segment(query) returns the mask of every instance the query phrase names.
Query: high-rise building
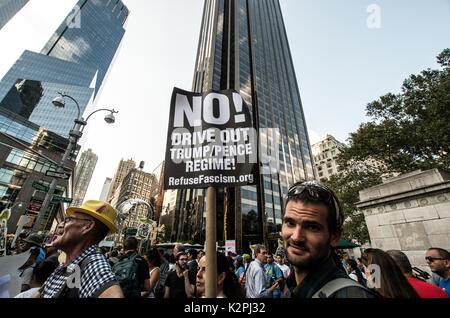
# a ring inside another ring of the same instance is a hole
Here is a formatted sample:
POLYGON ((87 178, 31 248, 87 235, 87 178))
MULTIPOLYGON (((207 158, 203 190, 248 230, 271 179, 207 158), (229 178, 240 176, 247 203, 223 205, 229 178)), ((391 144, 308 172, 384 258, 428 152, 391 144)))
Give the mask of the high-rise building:
POLYGON ((337 163, 337 158, 340 153, 346 148, 346 145, 340 142, 334 137, 332 135, 328 135, 318 142, 312 145, 312 152, 314 156, 314 165, 317 175, 320 180, 328 179, 339 172, 339 167, 337 163))
POLYGON ((98 156, 89 149, 82 153, 78 162, 76 166, 75 173, 74 181, 73 201, 70 206, 80 206, 83 202, 93 174, 98 160, 98 156))
POLYGON ((124 25, 129 15, 129 11, 122 1, 118 0, 113 1, 109 0, 80 0, 73 10, 59 27, 42 50, 41 54, 58 58, 64 60, 82 64, 90 67, 96 70, 95 87, 95 91, 94 95, 97 96, 120 44, 125 32, 124 25))
POLYGON ((101 194, 99 200, 102 201, 107 201, 107 198, 111 184, 112 180, 111 178, 106 178, 104 184, 102 188, 101 194))
POLYGON ((107 196, 107 202, 112 203, 112 202, 116 196, 116 201, 117 203, 117 198, 120 192, 120 184, 121 186, 123 180, 128 174, 132 169, 136 168, 136 162, 132 159, 128 160, 121 160, 115 173, 107 196))
MULTIPOLYGON (((125 201, 131 199, 139 199, 145 201, 150 204, 152 199, 157 194, 158 182, 156 178, 153 174, 145 172, 139 169, 132 168, 122 181, 116 205, 118 206, 125 201)), ((148 218, 155 219, 155 215, 152 214, 153 212, 143 205, 136 205, 130 212, 130 214, 124 222, 123 229, 128 228, 133 228, 137 229, 141 219, 146 219, 148 218)))
MULTIPOLYGON (((13 211, 18 217, 23 214, 39 211, 45 188, 32 182, 38 180, 44 185, 51 182, 52 177, 46 176, 47 170, 56 170, 47 166, 59 162, 67 145, 67 138, 76 118, 87 110, 89 103, 98 93, 105 78, 125 32, 123 27, 128 15, 128 10, 121 1, 101 0, 90 1, 80 0, 45 46, 41 53, 25 51, 0 82, 0 106, 2 117, 0 115, 0 131, 5 137, 5 152, 0 154, 0 169, 7 169, 10 176, 14 168, 7 159, 14 154, 10 159, 21 164, 21 181, 16 178, 11 179, 0 194, 0 201, 5 206, 15 206, 19 201, 8 195, 12 190, 21 201, 13 211), (62 92, 74 98, 79 105, 80 115, 74 102, 68 99, 65 109, 56 109, 52 103, 53 99, 58 96, 58 92, 62 92), (33 171, 24 167, 29 159, 35 157, 40 159, 33 171), (39 151, 41 146, 49 152, 44 158, 39 151), (41 136, 38 146, 34 145, 37 133, 41 136), (40 172, 34 177, 36 169, 40 172)), ((64 209, 62 201, 54 200, 47 210, 42 212, 46 216, 38 229, 49 229, 55 216, 62 216, 64 209)), ((74 180, 59 179, 57 194, 71 197, 74 180)), ((73 170, 79 147, 70 156, 70 161, 65 169, 69 172, 73 170)), ((7 231, 15 232, 16 221, 7 231)))
MULTIPOLYGON (((280 168, 277 174, 261 175, 257 185, 238 188, 220 189, 217 194, 218 241, 235 240, 238 251, 248 250, 250 244, 264 242, 272 249, 276 249, 282 224, 282 214, 283 196, 294 182, 315 178, 307 129, 298 86, 279 1, 275 0, 205 0, 193 86, 193 91, 204 92, 211 90, 236 89, 250 107, 256 129, 267 128, 279 129, 279 152, 280 168)), ((185 190, 178 193, 175 221, 172 237, 178 240, 193 239, 200 242, 204 240, 204 190, 185 190), (193 214, 199 219, 194 222, 193 214)), ((273 136, 261 135, 261 144, 263 148, 273 142, 273 136)))
POLYGON ((0 82, 0 98, 1 106, 26 118, 32 122, 58 134, 67 137, 75 119, 78 115, 76 106, 70 101, 65 109, 57 111, 51 102, 61 91, 77 100, 82 115, 92 98, 96 97, 111 65, 125 32, 124 25, 128 16, 129 12, 121 1, 101 0, 92 1, 80 0, 72 11, 61 24, 40 53, 25 51, 0 82))
POLYGON ((0 0, 0 29, 2 29, 10 19, 14 17, 15 15, 19 11, 27 4, 29 0, 0 0))

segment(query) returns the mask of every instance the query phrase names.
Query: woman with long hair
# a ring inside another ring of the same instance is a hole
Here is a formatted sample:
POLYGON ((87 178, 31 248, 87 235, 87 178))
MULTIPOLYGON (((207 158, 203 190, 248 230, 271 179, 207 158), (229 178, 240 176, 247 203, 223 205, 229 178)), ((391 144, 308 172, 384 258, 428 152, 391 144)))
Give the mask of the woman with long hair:
MULTIPOLYGON (((224 254, 217 252, 217 298, 243 298, 242 290, 239 285, 237 277, 234 272, 229 268, 229 262, 227 258, 224 254)), ((206 276, 205 273, 207 265, 207 260, 205 255, 200 260, 198 265, 199 269, 197 275, 196 287, 197 297, 205 297, 206 276)))
POLYGON ((383 298, 419 298, 419 296, 413 288, 408 282, 398 266, 392 258, 385 252, 379 249, 368 248, 364 251, 361 258, 365 269, 367 281, 367 287, 375 289, 383 298))
POLYGON ((156 294, 158 290, 159 286, 160 271, 161 261, 160 255, 157 249, 156 248, 152 248, 147 251, 147 252, 145 256, 149 269, 150 283, 150 288, 146 296, 145 293, 143 296, 147 298, 156 298, 156 294))

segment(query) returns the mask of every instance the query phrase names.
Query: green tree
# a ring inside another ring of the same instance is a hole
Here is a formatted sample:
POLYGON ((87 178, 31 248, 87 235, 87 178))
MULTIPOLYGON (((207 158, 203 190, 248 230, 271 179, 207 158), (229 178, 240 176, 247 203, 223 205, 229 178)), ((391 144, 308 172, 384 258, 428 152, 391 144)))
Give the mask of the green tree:
POLYGON ((362 124, 358 130, 350 135, 349 143, 350 147, 340 155, 340 165, 345 169, 356 162, 363 163, 370 159, 384 163, 384 173, 404 173, 420 169, 426 170, 434 168, 449 169, 450 163, 450 49, 445 49, 437 58, 441 68, 437 70, 427 69, 416 75, 412 75, 405 80, 399 94, 388 93, 378 100, 368 104, 367 109, 367 115, 373 119, 369 122, 362 124))
POLYGON ((355 133, 350 134, 349 147, 343 150, 338 157, 338 162, 341 172, 324 182, 335 190, 341 201, 346 218, 344 226, 343 238, 349 240, 354 239, 363 244, 369 241, 369 237, 363 214, 359 212, 355 205, 359 200, 359 191, 381 183, 381 176, 388 176, 394 173, 404 173, 420 169, 430 169, 434 168, 449 169, 450 164, 450 49, 446 49, 436 58, 441 66, 439 70, 426 69, 418 75, 412 75, 404 81, 400 94, 389 93, 367 105, 367 114, 372 120, 361 125, 355 133), (383 164, 376 169, 369 164, 374 161, 383 164))
POLYGON ((356 208, 356 204, 359 200, 359 191, 381 183, 381 174, 379 171, 368 166, 363 167, 361 165, 357 166, 349 167, 346 170, 332 176, 329 180, 325 180, 324 183, 332 189, 333 189, 340 200, 345 219, 342 238, 348 240, 355 240, 359 243, 362 244, 369 242, 369 236, 366 224, 364 219, 364 215, 356 208))

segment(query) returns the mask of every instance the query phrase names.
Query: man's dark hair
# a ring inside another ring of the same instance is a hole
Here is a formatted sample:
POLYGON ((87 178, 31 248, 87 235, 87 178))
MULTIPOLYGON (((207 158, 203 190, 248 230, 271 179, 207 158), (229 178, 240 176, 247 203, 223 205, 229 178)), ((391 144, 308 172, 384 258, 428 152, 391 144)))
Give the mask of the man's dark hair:
POLYGON ((260 253, 261 253, 261 250, 266 250, 267 252, 267 248, 263 245, 259 244, 255 246, 255 256, 260 253))
POLYGON ((101 242, 108 234, 110 230, 109 229, 107 226, 98 220, 96 219, 94 219, 95 224, 94 227, 93 235, 92 237, 95 244, 97 244, 101 242))
POLYGON ((328 212, 327 221, 330 233, 341 233, 344 221, 344 215, 338 198, 332 190, 326 186, 314 181, 307 182, 297 182, 289 189, 285 204, 285 208, 289 202, 301 202, 307 204, 320 204, 326 207, 328 212), (306 191, 300 191, 296 194, 296 189, 303 189, 306 191))
POLYGON ((135 237, 131 236, 132 237, 127 237, 124 242, 123 246, 123 250, 126 251, 133 250, 137 250, 139 245, 138 241, 135 237))
POLYGON ((442 258, 446 260, 450 260, 450 252, 442 248, 437 248, 433 247, 428 249, 429 251, 432 250, 436 251, 439 255, 441 259, 442 258))
POLYGON ((157 249, 155 248, 150 248, 146 253, 147 260, 148 262, 153 264, 153 265, 158 267, 161 266, 161 258, 159 253, 157 249))
POLYGON ((194 259, 196 259, 198 254, 197 250, 196 250, 192 248, 190 249, 189 249, 187 253, 191 255, 193 258, 194 259))
POLYGON ((178 261, 181 256, 186 256, 188 255, 184 252, 178 252, 175 258, 176 261, 178 261))
POLYGON ((402 252, 398 250, 390 250, 386 252, 395 262, 399 267, 404 274, 412 274, 412 266, 407 256, 402 252))

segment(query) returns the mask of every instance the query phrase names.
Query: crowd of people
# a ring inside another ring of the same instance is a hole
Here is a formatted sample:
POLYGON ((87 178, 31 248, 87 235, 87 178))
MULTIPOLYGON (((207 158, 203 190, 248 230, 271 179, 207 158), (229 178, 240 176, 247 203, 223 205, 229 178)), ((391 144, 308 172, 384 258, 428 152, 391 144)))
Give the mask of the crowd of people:
MULTIPOLYGON (((284 244, 275 251, 270 251, 263 245, 255 245, 251 254, 217 253, 217 297, 226 298, 450 298, 450 252, 441 248, 429 248, 424 256, 433 274, 428 281, 423 277, 416 275, 406 254, 397 250, 385 251, 373 248, 364 249, 360 258, 352 259, 348 254, 338 255, 336 248, 342 232, 344 217, 338 198, 330 189, 316 182, 305 182, 296 184, 290 188, 286 198, 284 219, 281 234, 284 244)), ((34 233, 24 239, 20 249, 30 251, 30 257, 19 269, 22 280, 22 292, 15 297, 52 298, 198 298, 205 297, 206 275, 208 259, 204 252, 190 248, 186 250, 180 243, 169 252, 152 247, 143 253, 138 253, 139 241, 134 237, 126 237, 121 248, 104 253, 97 246, 108 234, 116 231, 116 210, 108 204, 100 201, 87 201, 82 206, 67 208, 65 220, 58 227, 51 241, 44 247, 39 237, 34 233)))

